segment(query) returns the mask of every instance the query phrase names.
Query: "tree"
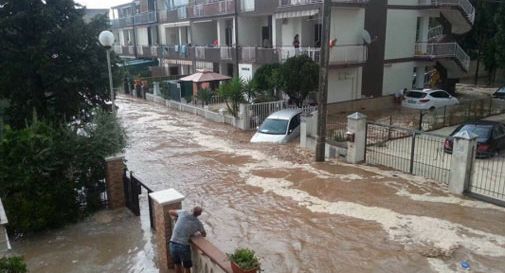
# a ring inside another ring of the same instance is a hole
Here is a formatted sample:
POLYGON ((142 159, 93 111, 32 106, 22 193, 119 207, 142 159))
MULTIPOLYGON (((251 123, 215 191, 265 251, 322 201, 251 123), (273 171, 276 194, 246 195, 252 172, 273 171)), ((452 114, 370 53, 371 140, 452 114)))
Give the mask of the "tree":
POLYGON ((205 105, 209 104, 213 95, 212 94, 212 93, 209 89, 206 88, 198 90, 196 97, 201 103, 203 108, 204 104, 205 105))
POLYGON ((274 100, 278 98, 276 92, 280 86, 280 64, 267 64, 260 67, 255 73, 253 78, 251 82, 253 88, 257 102, 274 100))
POLYGON ((97 40, 99 32, 107 28, 107 18, 102 16, 87 24, 82 20, 83 10, 71 0, 36 1, 32 0, 0 0, 0 60, 0 99, 8 99, 10 106, 7 110, 8 123, 15 128, 22 128, 35 112, 39 118, 57 121, 86 120, 90 118, 92 109, 98 106, 105 107, 105 101, 109 99, 107 65, 105 59, 105 51, 99 44, 97 40))
POLYGON ((233 78, 233 79, 221 85, 218 90, 220 96, 224 98, 229 112, 235 117, 237 117, 239 112, 240 103, 245 102, 244 93, 244 84, 241 79, 237 78, 233 78))
POLYGON ((497 67, 501 68, 505 68, 505 2, 502 1, 494 18, 494 21, 496 25, 497 31, 495 37, 495 45, 496 59, 497 67))
POLYGON ((319 67, 314 61, 304 54, 287 59, 285 63, 280 66, 280 85, 284 91, 297 106, 301 107, 304 100, 310 91, 316 91, 318 87, 319 67))

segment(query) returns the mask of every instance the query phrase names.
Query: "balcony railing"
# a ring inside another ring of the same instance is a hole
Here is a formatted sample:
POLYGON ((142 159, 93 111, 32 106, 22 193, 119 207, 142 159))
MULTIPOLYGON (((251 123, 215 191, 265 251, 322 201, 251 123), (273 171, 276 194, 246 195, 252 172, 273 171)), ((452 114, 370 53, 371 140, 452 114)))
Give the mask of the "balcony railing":
POLYGON ((419 5, 430 6, 434 6, 438 7, 445 6, 456 7, 462 10, 469 21, 473 24, 475 20, 475 9, 474 7, 469 0, 419 0, 419 5))
POLYGON ((115 54, 120 55, 122 55, 123 49, 121 45, 114 45, 113 48, 113 52, 114 50, 115 54))
POLYGON ((140 13, 133 16, 126 17, 112 20, 112 27, 115 28, 120 28, 135 25, 140 25, 145 24, 156 23, 157 19, 156 12, 152 11, 149 12, 141 13, 140 13))
POLYGON ((338 45, 330 48, 329 56, 329 63, 334 65, 343 64, 356 64, 363 63, 367 61, 368 54, 367 47, 363 45, 338 45))
POLYGON ((188 6, 188 13, 190 18, 206 17, 218 15, 223 15, 233 13, 235 12, 235 0, 226 0, 216 1, 206 0, 199 2, 195 3, 188 6))
MULTIPOLYGON (((279 0, 279 7, 286 7, 297 6, 315 4, 320 4, 324 1, 320 0, 279 0)), ((369 0, 331 0, 332 3, 354 4, 365 4, 369 2, 369 0)))
POLYGON ((137 25, 155 23, 156 21, 156 12, 152 11, 150 12, 146 12, 134 15, 134 24, 137 25))
POLYGON ((186 45, 169 45, 171 46, 164 45, 166 46, 162 46, 162 56, 169 59, 178 59, 191 60, 195 55, 195 49, 194 47, 190 47, 186 45))
POLYGON ((224 60, 232 60, 234 55, 234 52, 235 48, 233 47, 220 47, 220 58, 224 60))
POLYGON ((436 40, 440 38, 444 35, 444 29, 442 25, 439 25, 429 29, 428 34, 428 41, 432 41, 436 40))
POLYGON ((468 71, 470 66, 470 58, 462 48, 455 41, 450 43, 417 43, 415 49, 415 53, 416 57, 427 57, 431 59, 444 58, 451 58, 456 59, 465 70, 468 71))
POLYGON ((310 47, 305 47, 295 48, 291 46, 287 46, 289 47, 278 47, 277 50, 278 53, 280 58, 280 62, 284 62, 285 61, 289 58, 299 55, 304 54, 308 56, 313 60, 316 62, 319 62, 320 50, 320 48, 310 47))
POLYGON ((187 10, 187 6, 183 6, 181 7, 176 8, 169 10, 164 10, 158 11, 158 19, 160 23, 172 22, 180 20, 187 19, 188 17, 187 10))
POLYGON ((211 243, 204 238, 200 237, 194 237, 191 239, 192 243, 192 248, 193 267, 192 272, 197 273, 206 273, 210 272, 217 273, 231 273, 232 271, 230 263, 226 255, 220 250, 211 243))
POLYGON ((265 64, 275 63, 279 62, 278 49, 271 48, 255 47, 240 47, 240 57, 242 62, 252 63, 265 64))

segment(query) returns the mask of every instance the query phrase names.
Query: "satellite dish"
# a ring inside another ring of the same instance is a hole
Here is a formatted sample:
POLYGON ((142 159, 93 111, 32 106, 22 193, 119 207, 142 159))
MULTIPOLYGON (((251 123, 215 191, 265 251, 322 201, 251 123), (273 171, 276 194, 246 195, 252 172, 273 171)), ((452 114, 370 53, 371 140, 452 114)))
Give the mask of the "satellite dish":
POLYGON ((372 41, 371 36, 369 32, 367 30, 363 29, 361 33, 363 41, 367 44, 371 44, 372 41))

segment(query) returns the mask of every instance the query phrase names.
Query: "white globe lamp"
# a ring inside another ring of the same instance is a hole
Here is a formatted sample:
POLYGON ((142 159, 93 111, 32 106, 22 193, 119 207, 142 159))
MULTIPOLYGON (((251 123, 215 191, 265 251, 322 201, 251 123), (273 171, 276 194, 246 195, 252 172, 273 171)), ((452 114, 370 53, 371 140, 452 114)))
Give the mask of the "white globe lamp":
POLYGON ((113 33, 109 31, 102 31, 99 35, 99 40, 100 44, 106 48, 111 48, 114 43, 115 39, 113 33))

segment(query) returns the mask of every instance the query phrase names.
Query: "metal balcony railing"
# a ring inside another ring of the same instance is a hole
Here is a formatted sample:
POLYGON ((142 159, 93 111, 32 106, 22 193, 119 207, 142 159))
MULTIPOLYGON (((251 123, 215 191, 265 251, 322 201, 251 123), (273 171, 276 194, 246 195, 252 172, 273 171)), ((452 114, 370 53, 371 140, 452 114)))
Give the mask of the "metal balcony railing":
POLYGON ((134 25, 137 25, 154 23, 157 21, 156 14, 156 12, 152 11, 148 12, 147 12, 136 14, 134 17, 134 25))
POLYGON ((188 6, 188 14, 190 18, 206 17, 218 15, 230 14, 235 12, 235 0, 222 0, 218 1, 206 0, 201 1, 197 1, 189 5, 188 6))
POLYGON ((233 58, 235 48, 233 47, 220 47, 220 55, 221 59, 226 60, 232 60, 233 58))
MULTIPOLYGON (((296 6, 314 4, 319 4, 323 2, 322 0, 279 0, 279 7, 285 7, 296 6)), ((331 0, 332 3, 337 3, 356 4, 364 4, 369 2, 369 0, 331 0)))
POLYGON ((428 34, 428 41, 431 41, 436 40, 440 38, 444 35, 444 29, 442 25, 439 25, 429 29, 428 34))
POLYGON ((418 57, 428 57, 432 59, 441 58, 451 58, 456 59, 465 70, 468 71, 470 66, 470 58, 466 52, 455 42, 449 43, 417 43, 415 49, 415 55, 418 57))
POLYGON ((123 51, 122 49, 123 49, 121 45, 116 44, 116 45, 113 46, 113 51, 116 53, 114 54, 121 55, 123 51))
POLYGON ((316 62, 319 62, 320 50, 320 48, 310 47, 305 47, 295 48, 291 46, 285 46, 283 47, 277 47, 277 51, 279 55, 280 61, 281 62, 283 62, 292 57, 303 54, 308 56, 313 60, 316 62))
POLYGON ((125 17, 117 19, 112 20, 112 27, 115 28, 120 28, 130 26, 134 25, 133 24, 133 20, 134 20, 132 16, 128 17, 125 17))
POLYGON ((464 14, 472 24, 474 23, 475 19, 475 9, 474 7, 469 0, 419 0, 419 5, 442 7, 443 6, 449 6, 456 7, 463 11, 464 14))
POLYGON ((204 46, 196 46, 195 49, 195 55, 197 59, 201 59, 204 60, 206 55, 205 52, 206 47, 204 46))
POLYGON ((176 8, 169 10, 164 10, 158 11, 158 18, 159 22, 164 23, 169 22, 173 22, 178 20, 187 19, 188 16, 187 11, 187 6, 183 6, 181 7, 176 8))

